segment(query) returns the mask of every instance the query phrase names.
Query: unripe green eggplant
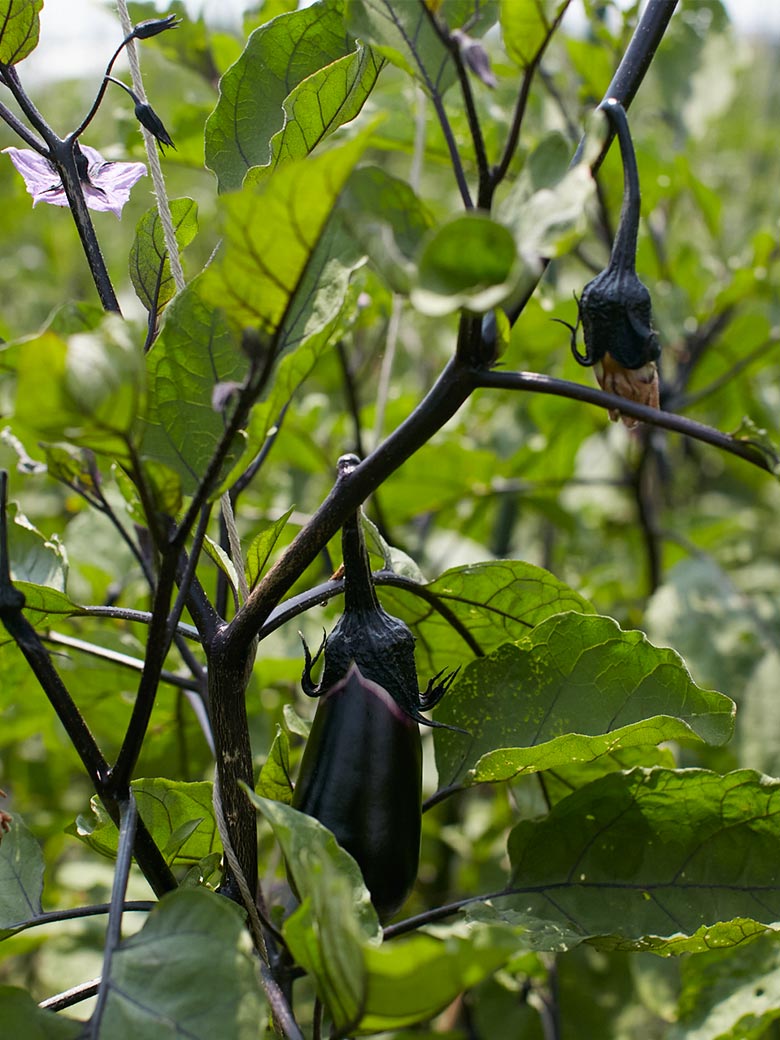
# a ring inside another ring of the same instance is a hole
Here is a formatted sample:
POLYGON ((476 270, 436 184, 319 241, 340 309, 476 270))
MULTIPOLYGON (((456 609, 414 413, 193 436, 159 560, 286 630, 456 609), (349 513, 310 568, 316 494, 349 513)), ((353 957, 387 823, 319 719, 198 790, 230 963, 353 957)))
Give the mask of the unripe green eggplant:
MULTIPOLYGON (((418 722, 434 725, 420 713, 436 704, 454 679, 453 675, 438 683, 439 675, 420 693, 414 658, 414 637, 406 624, 382 610, 375 592, 358 513, 342 527, 345 592, 344 613, 324 645, 324 667, 321 682, 315 685, 311 676, 312 658, 304 643, 305 665, 302 682, 305 693, 320 698, 293 797, 293 806, 316 818, 331 831, 359 865, 380 920, 387 920, 399 909, 415 882, 418 867, 421 826, 422 753, 418 722)), ((344 456, 338 463, 341 479, 359 462, 356 456, 344 456)))

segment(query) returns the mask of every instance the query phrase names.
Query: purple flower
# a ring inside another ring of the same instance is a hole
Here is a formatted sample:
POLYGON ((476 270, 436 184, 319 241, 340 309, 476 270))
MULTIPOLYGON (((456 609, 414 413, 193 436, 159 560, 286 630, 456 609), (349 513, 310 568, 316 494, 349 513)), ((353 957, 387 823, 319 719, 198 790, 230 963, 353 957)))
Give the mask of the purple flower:
MULTIPOLYGON (((81 152, 86 160, 86 176, 82 176, 82 187, 88 207, 97 211, 114 212, 119 219, 125 204, 129 199, 131 189, 138 179, 147 173, 143 163, 114 162, 105 160, 95 149, 82 145, 81 152)), ((55 167, 44 157, 32 150, 9 147, 2 150, 10 155, 11 160, 23 178, 28 192, 33 198, 33 206, 42 201, 59 206, 68 206, 64 188, 55 167)))

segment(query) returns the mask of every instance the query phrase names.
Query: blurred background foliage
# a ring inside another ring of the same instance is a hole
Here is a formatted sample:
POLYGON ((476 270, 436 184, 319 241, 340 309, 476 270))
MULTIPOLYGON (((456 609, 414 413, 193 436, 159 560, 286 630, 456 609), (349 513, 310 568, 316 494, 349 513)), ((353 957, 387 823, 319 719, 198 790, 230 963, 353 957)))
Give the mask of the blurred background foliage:
MULTIPOLYGON (((607 614, 682 653, 698 685, 721 690, 738 702, 737 736, 726 750, 680 750, 678 764, 780 771, 779 487, 772 477, 714 449, 659 430, 608 424, 605 412, 562 398, 483 391, 381 488, 368 509, 389 540, 409 554, 429 579, 451 566, 499 556, 544 565, 607 614)), ((727 431, 777 436, 780 399, 777 113, 780 109, 780 50, 775 39, 737 36, 718 0, 684 0, 630 112, 644 195, 637 270, 651 289, 662 347, 663 406, 727 431)), ((408 414, 452 352, 457 317, 427 319, 396 300, 368 265, 354 275, 360 315, 339 349, 326 352, 290 407, 262 480, 245 493, 238 521, 244 545, 293 505, 278 551, 328 491, 339 454, 369 448, 408 414), (381 366, 397 318, 398 346, 384 414, 376 409, 381 366)), ((113 870, 63 831, 67 823, 88 810, 90 791, 75 754, 13 646, 0 646, 0 785, 43 843, 48 866, 45 906, 66 906, 107 899, 113 870)), ((183 257, 188 277, 199 271, 217 245, 215 180, 203 164, 203 123, 217 100, 217 79, 241 52, 243 36, 187 17, 180 28, 143 45, 146 91, 177 145, 163 160, 170 196, 197 199, 201 232, 183 257)), ((31 335, 66 301, 97 302, 68 211, 43 205, 33 210, 21 179, 4 156, 0 160, 0 336, 9 340, 31 335)), ((562 1020, 562 1036, 671 1037, 679 996, 705 986, 701 956, 672 961, 579 949, 561 960, 554 978, 560 1004, 582 1010, 562 1020)), ((149 596, 110 524, 20 456, 8 436, 0 445, 0 462, 12 470, 11 495, 68 568, 67 591, 76 602, 147 608, 149 596)), ((420 881, 408 911, 502 884, 510 804, 539 809, 537 781, 524 780, 505 790, 479 789, 426 815, 420 881)), ((574 146, 628 41, 638 10, 589 0, 584 35, 562 29, 548 50, 530 105, 515 170, 546 132, 557 128, 574 146)), ((554 263, 512 333, 502 365, 582 381, 591 377, 571 359, 568 334, 553 318, 575 321, 574 295, 604 265, 622 194, 622 169, 614 147, 599 175, 599 198, 588 233, 574 253, 554 263)), ((372 160, 405 178, 418 162, 419 194, 437 218, 457 209, 455 186, 436 115, 410 79, 388 66, 359 120, 346 133, 384 113, 372 160)), ((0 981, 27 986, 38 999, 99 973, 104 927, 98 919, 35 929, 0 945, 0 981)), ((55 645, 56 661, 110 759, 115 752, 134 697, 135 672, 55 645)), ((182 691, 163 684, 137 775, 197 780, 210 777, 211 755, 182 691)), ((286 704, 309 716, 299 688, 301 651, 295 623, 267 639, 250 688, 249 709, 258 767, 265 758, 286 704)), ((504 971, 463 1000, 473 1007, 474 1036, 543 1036, 541 1018, 517 996, 517 976, 504 971)), ((144 328, 126 268, 135 225, 152 202, 150 181, 138 184, 119 224, 110 213, 94 219, 125 314, 144 328)), ((496 37, 487 37, 497 89, 475 88, 490 155, 496 156, 506 133, 516 92, 516 73, 496 37)), ((116 89, 101 110, 85 142, 112 158, 143 159, 142 143, 127 97, 116 89)), ((74 124, 88 107, 98 78, 72 75, 34 90, 36 103, 59 130, 74 124)), ((49 617, 49 628, 141 659, 144 635, 133 624, 49 617)), ((311 646, 336 614, 337 605, 313 610, 299 624, 311 646)), ((244 33, 291 6, 285 0, 268 0, 245 13, 244 33)), ((311 567, 298 589, 329 578, 340 554, 311 567)), ((449 114, 464 156, 471 155, 465 117, 456 105, 449 114)), ((153 3, 133 3, 134 21, 154 14, 153 3)), ((133 875, 129 897, 147 897, 144 879, 133 875)), ((202 581, 213 590, 217 568, 205 561, 202 581)), ((121 498, 108 473, 105 490, 119 508, 121 498)), ((0 148, 18 143, 0 124, 0 148)), ((34 461, 43 458, 34 443, 25 446, 34 461)), ((776 1035, 766 1021, 755 1037, 776 1035)))

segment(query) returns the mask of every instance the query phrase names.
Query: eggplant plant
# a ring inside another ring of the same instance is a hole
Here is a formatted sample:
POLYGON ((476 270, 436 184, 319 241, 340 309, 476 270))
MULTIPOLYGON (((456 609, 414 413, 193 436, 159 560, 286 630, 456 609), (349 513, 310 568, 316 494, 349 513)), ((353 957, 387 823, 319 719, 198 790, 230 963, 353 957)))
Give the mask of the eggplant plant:
POLYGON ((567 0, 265 0, 243 12, 240 33, 147 1, 117 4, 120 20, 96 75, 52 86, 24 62, 50 45, 41 0, 0 0, 1 373, 0 504, 0 1034, 87 1038, 448 1037, 769 1037, 776 1027, 778 799, 775 476, 780 462, 766 429, 776 425, 777 222, 771 134, 757 116, 759 88, 778 92, 765 57, 743 68, 719 0, 584 3, 588 33, 577 32, 567 0), (585 284, 579 304, 586 349, 562 349, 552 319, 571 314, 571 288, 585 284), (740 149, 725 162, 711 150, 738 126, 740 149), (598 370, 601 388, 574 381, 575 362, 598 370), (636 276, 641 166, 646 222, 636 276))

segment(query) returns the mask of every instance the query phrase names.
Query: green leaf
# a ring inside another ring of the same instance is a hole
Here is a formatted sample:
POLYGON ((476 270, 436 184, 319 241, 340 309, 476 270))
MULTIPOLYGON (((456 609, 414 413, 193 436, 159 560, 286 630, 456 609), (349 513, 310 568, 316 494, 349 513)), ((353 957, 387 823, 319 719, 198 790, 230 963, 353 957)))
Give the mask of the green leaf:
POLYGON ((141 931, 123 942, 111 957, 109 989, 101 1030, 106 1036, 158 1040, 162 1037, 187 1037, 196 1040, 254 1040, 263 1033, 266 1011, 256 964, 245 935, 243 911, 228 899, 203 889, 189 887, 166 895, 151 913, 141 931))
POLYGON ((549 572, 523 561, 500 560, 452 568, 415 592, 381 585, 379 594, 385 609, 406 621, 416 633, 418 667, 422 674, 458 667, 476 654, 487 654, 509 640, 518 640, 531 628, 552 615, 571 610, 592 614, 594 609, 586 600, 549 572))
POLYGON ((218 544, 207 535, 204 539, 203 548, 205 552, 227 577, 234 592, 239 589, 238 574, 232 560, 227 552, 218 544))
POLYGON ((508 922, 529 927, 527 938, 539 948, 565 949, 587 938, 603 948, 678 953, 736 946, 780 921, 780 889, 776 868, 780 782, 746 769, 722 775, 705 770, 636 769, 626 773, 611 773, 557 803, 545 819, 520 822, 510 834, 508 846, 512 868, 509 896, 491 900, 495 911, 508 922))
POLYGON ((0 63, 7 65, 15 65, 29 55, 37 47, 39 36, 39 13, 43 6, 43 0, 0 0, 0 63))
POLYGON ((97 331, 71 335, 65 340, 49 330, 27 343, 18 355, 15 417, 20 424, 35 435, 49 441, 64 441, 96 451, 125 457, 127 453, 126 441, 144 407, 143 357, 130 327, 116 316, 108 316, 97 331))
POLYGON ((434 230, 423 246, 419 261, 418 279, 411 292, 411 302, 421 312, 434 317, 450 313, 461 308, 480 314, 496 306, 510 295, 522 271, 513 237, 509 230, 482 213, 471 212, 453 218, 434 230))
POLYGON ((525 68, 536 59, 556 20, 568 5, 569 0, 501 0, 500 11, 501 27, 505 46, 509 55, 518 65, 525 68))
POLYGON ((246 554, 246 576, 250 589, 254 588, 261 576, 277 542, 291 515, 294 507, 291 507, 275 521, 265 526, 253 540, 246 554))
POLYGON ((347 232, 368 257, 370 263, 396 292, 409 293, 416 270, 416 260, 425 236, 433 224, 433 218, 429 210, 408 184, 379 167, 365 166, 353 171, 340 197, 337 213, 347 232))
POLYGON ((451 935, 443 939, 423 934, 377 947, 367 947, 365 951, 366 966, 368 971, 368 988, 365 1010, 357 1034, 379 1033, 424 1021, 434 1016, 465 990, 471 989, 508 962, 517 951, 519 939, 508 928, 487 925, 465 928, 465 935, 451 935))
POLYGON ((2 1007, 2 1024, 6 1036, 29 1040, 76 1040, 83 1036, 84 1024, 57 1013, 39 1008, 28 992, 11 986, 0 986, 0 1007, 2 1007))
POLYGON ((667 1040, 763 1040, 772 1022, 780 1018, 780 945, 776 934, 756 937, 752 942, 727 950, 716 950, 686 959, 682 966, 682 990, 679 1003, 679 1019, 670 1029, 667 1040))
POLYGON ((283 127, 271 140, 271 157, 267 168, 274 169, 288 162, 303 158, 312 152, 317 145, 340 126, 354 119, 360 112, 376 82, 383 63, 380 57, 369 48, 359 43, 356 51, 338 59, 302 81, 285 99, 283 107, 286 118, 283 127))
POLYGON ((343 1034, 358 1022, 365 1002, 366 984, 364 948, 367 943, 380 941, 381 929, 357 864, 337 843, 333 835, 316 820, 285 805, 251 794, 252 801, 271 826, 284 854, 290 879, 302 903, 284 923, 283 932, 295 960, 315 978, 318 993, 328 1008, 338 1031, 343 1034))
POLYGON ((285 124, 284 100, 301 81, 350 53, 353 46, 344 28, 343 4, 339 2, 319 2, 301 10, 282 15, 253 32, 242 55, 221 79, 218 104, 206 124, 206 165, 217 174, 220 192, 234 190, 240 187, 247 170, 251 167, 266 165, 271 159, 271 139, 285 124))
MULTIPOLYGON (((205 301, 202 276, 191 283, 176 297, 167 310, 163 328, 154 347, 147 356, 149 395, 148 415, 144 427, 142 452, 145 457, 164 463, 179 475, 185 494, 192 494, 225 431, 225 415, 214 407, 214 392, 219 383, 240 383, 245 376, 249 362, 239 349, 236 337, 219 309, 205 301)), ((236 463, 244 448, 243 438, 237 437, 227 454, 225 472, 236 463)))
MULTIPOLYGON (((529 158, 521 174, 496 209, 496 218, 511 230, 521 256, 531 265, 538 258, 560 256, 571 250, 588 229, 588 207, 595 194, 595 185, 587 160, 570 167, 571 147, 561 133, 552 132, 544 138, 529 158)), ((602 132, 601 122, 596 122, 591 138, 602 132)))
POLYGON ((42 912, 41 899, 44 875, 43 853, 38 843, 19 817, 14 815, 8 832, 2 836, 0 843, 0 938, 4 938, 16 931, 15 927, 36 917, 42 912))
POLYGON ((55 588, 23 581, 14 581, 15 588, 25 595, 25 610, 45 615, 58 614, 72 616, 83 612, 83 608, 71 601, 67 595, 55 588))
MULTIPOLYGON (((153 206, 138 222, 135 239, 131 249, 129 262, 130 276, 137 295, 148 312, 159 313, 175 294, 176 289, 172 274, 162 225, 157 208, 153 206)), ((194 238, 198 230, 197 213, 197 203, 187 197, 169 200, 176 240, 180 250, 184 249, 194 238)))
POLYGON ((724 744, 733 733, 734 702, 719 693, 701 690, 692 680, 681 658, 672 650, 653 647, 640 631, 623 632, 613 619, 568 613, 549 618, 516 644, 505 644, 489 656, 468 665, 437 711, 436 720, 468 730, 470 738, 444 729, 435 732, 437 765, 442 783, 505 781, 523 773, 548 769, 571 762, 588 761, 618 748, 697 738, 712 744, 724 744))
MULTIPOLYGON (((140 816, 158 847, 169 850, 166 855, 170 862, 194 864, 221 848, 212 802, 212 784, 206 781, 189 783, 162 778, 137 780, 131 784, 140 816)), ((98 799, 94 797, 90 801, 93 817, 80 815, 68 830, 92 849, 111 858, 115 857, 118 843, 118 831, 98 799)))
POLYGON ((256 792, 259 796, 290 805, 292 800, 293 788, 291 777, 289 754, 289 738, 287 733, 281 726, 277 725, 275 736, 267 758, 260 770, 256 786, 256 792))
POLYGON ((293 345, 322 330, 339 312, 346 287, 342 263, 334 270, 329 269, 330 243, 322 237, 335 202, 350 173, 369 142, 365 134, 318 157, 292 163, 253 186, 248 183, 241 192, 222 198, 225 246, 220 257, 203 275, 204 296, 240 327, 256 327, 262 339, 270 339, 276 347, 293 345), (317 255, 320 243, 325 251, 317 255))
MULTIPOLYGON (((68 564, 64 547, 56 535, 46 538, 20 510, 16 503, 11 503, 9 510, 13 521, 8 527, 9 553, 12 579, 23 586, 22 591, 35 586, 41 586, 64 594, 67 576, 68 564)), ((35 598, 35 591, 31 588, 31 596, 35 598)), ((40 595, 48 595, 42 591, 40 595)))

